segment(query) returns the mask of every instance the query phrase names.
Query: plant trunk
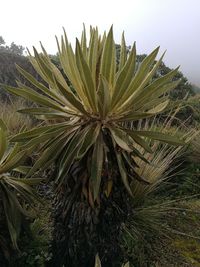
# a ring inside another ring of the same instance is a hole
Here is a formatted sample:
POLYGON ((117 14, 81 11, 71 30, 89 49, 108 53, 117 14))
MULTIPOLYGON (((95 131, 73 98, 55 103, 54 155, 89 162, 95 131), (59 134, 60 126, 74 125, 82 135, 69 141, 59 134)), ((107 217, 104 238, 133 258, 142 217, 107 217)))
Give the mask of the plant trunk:
POLYGON ((125 256, 119 243, 120 230, 128 215, 131 211, 131 200, 119 177, 115 177, 114 185, 111 193, 108 199, 103 192, 100 197, 100 205, 96 207, 91 207, 87 200, 81 195, 82 185, 77 181, 81 181, 73 175, 68 175, 60 191, 56 193, 55 201, 54 205, 55 209, 54 214, 54 219, 55 225, 53 251, 54 256, 52 262, 47 266, 86 267, 94 267, 95 255, 98 253, 102 263, 102 267, 118 267, 125 260, 125 256))

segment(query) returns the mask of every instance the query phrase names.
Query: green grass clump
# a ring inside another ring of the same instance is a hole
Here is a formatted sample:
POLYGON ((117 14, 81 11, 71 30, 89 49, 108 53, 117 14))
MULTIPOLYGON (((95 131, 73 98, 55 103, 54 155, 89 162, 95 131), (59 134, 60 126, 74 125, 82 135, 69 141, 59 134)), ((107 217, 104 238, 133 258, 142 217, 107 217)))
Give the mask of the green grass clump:
POLYGON ((9 132, 9 134, 15 134, 19 132, 21 128, 25 126, 28 129, 30 129, 32 125, 33 127, 33 121, 30 117, 30 116, 22 114, 18 112, 17 111, 27 106, 27 104, 24 100, 20 99, 16 99, 18 100, 15 100, 7 102, 2 102, 0 105, 0 118, 5 122, 9 132))

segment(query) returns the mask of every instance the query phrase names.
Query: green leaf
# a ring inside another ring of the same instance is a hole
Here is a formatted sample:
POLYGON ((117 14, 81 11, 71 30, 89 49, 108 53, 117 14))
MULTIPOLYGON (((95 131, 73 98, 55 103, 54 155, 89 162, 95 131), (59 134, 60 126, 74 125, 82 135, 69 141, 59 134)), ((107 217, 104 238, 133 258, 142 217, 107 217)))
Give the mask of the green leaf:
POLYGON ((100 76, 100 79, 98 91, 97 93, 98 97, 98 108, 101 118, 102 119, 106 119, 107 116, 109 112, 110 106, 110 98, 109 85, 107 81, 106 81, 104 77, 100 76))
POLYGON ((120 56, 118 70, 119 68, 119 71, 123 68, 127 59, 127 50, 124 34, 124 32, 123 32, 121 40, 120 56))
POLYGON ((17 70, 33 85, 39 89, 44 93, 50 97, 57 100, 58 101, 62 103, 62 101, 59 95, 57 95, 57 93, 51 90, 41 83, 36 80, 33 76, 20 67, 21 66, 16 65, 17 70))
POLYGON ((40 135, 33 138, 25 144, 23 144, 22 149, 26 149, 33 146, 44 143, 45 142, 55 137, 59 137, 60 135, 65 133, 66 132, 66 128, 64 127, 60 127, 53 131, 47 132, 44 133, 40 135))
POLYGON ((81 48, 83 52, 84 57, 86 58, 87 56, 87 42, 86 33, 85 24, 83 24, 83 29, 81 39, 81 48))
POLYGON ((138 144, 146 150, 147 152, 152 153, 152 150, 148 143, 142 138, 139 136, 138 131, 132 132, 134 131, 126 131, 131 138, 138 144))
POLYGON ((101 181, 102 172, 103 162, 103 137, 101 133, 100 133, 95 143, 92 156, 91 167, 91 174, 90 178, 92 183, 94 198, 94 200, 96 200, 99 194, 99 192, 101 181))
POLYGON ((132 146, 130 142, 129 138, 125 131, 118 129, 120 128, 113 127, 111 127, 109 128, 113 138, 119 147, 120 147, 125 150, 129 152, 132 152, 132 146))
POLYGON ((84 58, 80 45, 78 39, 76 41, 76 62, 84 88, 85 95, 87 98, 91 108, 94 113, 97 112, 97 96, 94 81, 92 78, 92 75, 89 67, 85 59, 84 58))
POLYGON ((130 186, 128 179, 127 171, 124 164, 121 154, 121 153, 116 150, 115 151, 115 152, 117 160, 119 171, 123 182, 125 187, 130 195, 133 197, 133 196, 130 186))
POLYGON ((135 66, 136 56, 136 49, 135 42, 134 44, 131 51, 127 61, 126 62, 124 66, 119 73, 118 73, 116 82, 112 99, 112 108, 114 108, 125 94, 130 83, 134 75, 135 66))
POLYGON ((135 133, 142 136, 147 137, 151 139, 157 140, 160 141, 171 144, 171 145, 178 146, 183 146, 185 144, 184 141, 179 139, 178 137, 174 136, 170 136, 169 134, 165 133, 156 132, 150 131, 136 131, 135 133))
POLYGON ((66 130, 70 130, 75 127, 77 126, 75 125, 69 125, 69 123, 67 122, 63 122, 54 124, 51 125, 47 125, 39 127, 39 126, 34 128, 34 129, 24 132, 14 135, 11 139, 12 142, 21 142, 26 141, 35 137, 37 137, 40 135, 48 133, 59 130, 59 129, 61 130, 65 129, 66 130))
POLYGON ((11 186, 15 189, 17 193, 19 193, 21 197, 22 197, 31 205, 33 205, 33 201, 37 200, 35 199, 39 200, 35 194, 35 193, 32 188, 27 184, 22 181, 21 182, 19 178, 17 181, 14 177, 6 177, 4 180, 11 186))
POLYGON ((155 115, 160 113, 164 111, 165 111, 165 110, 168 105, 170 101, 169 99, 161 103, 149 110, 148 109, 148 113, 153 113, 155 115))
POLYGON ((129 104, 135 96, 136 93, 141 84, 143 83, 146 77, 147 77, 157 55, 159 50, 159 47, 158 47, 149 55, 143 60, 139 68, 131 82, 125 93, 119 102, 117 106, 121 108, 126 109, 129 104))
POLYGON ((135 98, 135 103, 137 103, 137 105, 141 105, 142 106, 144 102, 148 101, 153 98, 154 99, 159 96, 164 94, 175 88, 179 83, 181 81, 177 80, 179 81, 170 82, 175 75, 177 74, 179 67, 174 70, 173 70, 164 76, 155 80, 147 86, 141 94, 142 95, 137 96, 137 98, 135 98))
POLYGON ((100 72, 105 79, 106 79, 109 84, 111 92, 111 96, 112 94, 115 76, 116 68, 116 50, 114 41, 113 36, 113 27, 111 27, 111 28, 106 39, 103 50, 102 55, 101 63, 100 72))
POLYGON ((40 115, 44 117, 45 117, 45 119, 49 118, 51 115, 51 117, 56 119, 57 118, 63 118, 65 119, 70 116, 71 118, 71 114, 67 112, 68 113, 58 111, 54 111, 48 108, 39 107, 37 108, 26 108, 16 111, 23 114, 40 115))
POLYGON ((45 167, 49 166, 51 162, 52 163, 60 155, 62 151, 71 139, 70 139, 73 135, 74 134, 70 132, 63 135, 64 134, 61 134, 52 140, 51 144, 49 144, 45 150, 41 153, 41 155, 27 174, 27 177, 29 177, 33 175, 37 170, 41 169, 45 169, 45 167))
POLYGON ((85 135, 89 129, 90 128, 88 128, 78 132, 80 131, 75 132, 75 133, 71 139, 64 152, 60 159, 59 170, 59 171, 58 175, 55 182, 61 184, 64 178, 67 174, 70 168, 78 154, 78 152, 82 144, 85 135))
POLYGON ((18 153, 18 154, 13 156, 9 161, 5 161, 1 166, 0 164, 0 174, 2 174, 6 172, 9 172, 16 167, 23 163, 26 157, 27 152, 25 151, 21 151, 19 152, 18 153))
POLYGON ((62 86, 59 82, 58 83, 56 79, 55 82, 62 95, 65 97, 74 108, 83 114, 88 115, 88 114, 84 107, 80 101, 78 99, 70 90, 70 89, 67 88, 62 86))
MULTIPOLYGON (((135 167, 139 167, 136 162, 134 158, 136 156, 140 158, 142 160, 147 163, 149 163, 137 149, 134 149, 132 155, 128 155, 128 153, 123 151, 122 152, 123 157, 125 161, 124 163, 128 163, 128 167, 127 176, 131 178, 132 180, 135 179, 141 183, 146 184, 144 185, 149 185, 149 182, 145 179, 139 175, 138 174, 135 170, 135 167), (134 155, 134 157, 132 156, 134 155), (130 171, 129 169, 130 167, 130 171)), ((126 167, 127 169, 127 166, 126 167)))
POLYGON ((126 112, 128 113, 120 116, 118 116, 114 117, 113 115, 113 121, 120 122, 133 121, 131 122, 137 121, 141 119, 143 119, 154 116, 156 114, 152 113, 143 112, 139 112, 132 110, 134 111, 126 112))
POLYGON ((89 46, 88 57, 89 55, 89 63, 90 71, 91 71, 94 83, 97 84, 96 75, 96 71, 98 60, 98 31, 97 29, 93 29, 91 35, 89 46))
MULTIPOLYGON (((62 67, 66 75, 69 79, 75 89, 78 96, 82 101, 83 102, 86 109, 88 110, 89 106, 88 100, 84 92, 80 76, 76 63, 76 61, 74 53, 71 46, 68 42, 67 37, 65 32, 65 42, 63 38, 61 40, 61 47, 59 55, 62 67)), ((59 48, 59 43, 58 46, 59 48)))
POLYGON ((95 125, 91 125, 90 129, 89 130, 86 134, 84 138, 83 142, 77 156, 78 159, 80 159, 84 156, 94 143, 95 143, 100 131, 101 127, 101 125, 99 124, 95 125))
POLYGON ((20 230, 21 219, 21 215, 18 208, 20 205, 15 195, 10 192, 4 184, 2 184, 4 190, 2 190, 2 199, 8 228, 11 240, 14 247, 14 248, 18 250, 19 249, 18 247, 17 240, 19 236, 20 230))
POLYGON ((34 55, 38 65, 41 70, 43 74, 43 77, 45 77, 45 81, 48 83, 52 83, 53 85, 53 74, 50 67, 49 68, 48 60, 46 60, 45 56, 42 54, 38 54, 37 50, 33 46, 34 55))
POLYGON ((26 175, 24 174, 28 174, 26 173, 32 168, 29 166, 19 166, 14 169, 13 170, 20 173, 26 175))
POLYGON ((30 100, 41 105, 46 106, 53 109, 60 111, 65 112, 64 108, 60 105, 54 101, 49 98, 45 96, 30 90, 28 91, 25 89, 21 88, 17 88, 9 86, 4 86, 5 89, 9 92, 15 95, 20 96, 22 97, 30 100))
POLYGON ((17 182, 20 182, 30 186, 31 185, 37 185, 46 179, 42 178, 17 178, 13 177, 12 181, 13 180, 17 182))
POLYGON ((2 160, 3 161, 2 165, 4 165, 8 162, 19 153, 20 149, 20 148, 19 144, 15 143, 17 144, 14 144, 14 146, 9 146, 9 148, 8 152, 4 157, 2 160))

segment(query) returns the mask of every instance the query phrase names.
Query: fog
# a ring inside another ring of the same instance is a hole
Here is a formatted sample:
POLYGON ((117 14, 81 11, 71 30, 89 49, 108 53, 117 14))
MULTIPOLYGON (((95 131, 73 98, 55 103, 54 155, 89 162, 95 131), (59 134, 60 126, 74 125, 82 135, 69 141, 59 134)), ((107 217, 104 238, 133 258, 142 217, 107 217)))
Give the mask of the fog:
POLYGON ((62 25, 66 29, 69 39, 73 41, 75 37, 79 37, 82 29, 83 21, 89 29, 90 24, 99 27, 100 31, 109 30, 110 25, 114 24, 115 39, 116 43, 120 43, 120 35, 124 29, 127 42, 130 46, 136 40, 138 53, 148 53, 160 44, 161 49, 160 53, 167 49, 164 61, 171 69, 181 64, 181 70, 190 82, 200 85, 200 1, 198 0, 135 0, 125 0, 121 1, 105 0, 98 1, 92 0, 77 1, 59 0, 45 0, 41 1, 37 0, 31 0, 27 1, 23 0, 8 0, 6 1, 1 1, 0 34, 8 44, 13 41, 17 44, 30 48, 34 45, 39 48, 39 41, 41 41, 49 53, 56 53, 57 51, 54 35, 60 36, 62 32, 62 25))

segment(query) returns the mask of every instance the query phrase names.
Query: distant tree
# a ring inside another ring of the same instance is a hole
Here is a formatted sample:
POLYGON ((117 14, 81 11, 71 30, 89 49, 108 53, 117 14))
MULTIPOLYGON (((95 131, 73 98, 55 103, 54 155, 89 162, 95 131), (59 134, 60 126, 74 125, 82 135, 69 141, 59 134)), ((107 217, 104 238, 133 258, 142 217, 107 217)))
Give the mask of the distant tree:
MULTIPOLYGON (((188 82, 188 79, 184 76, 182 72, 179 71, 174 78, 174 80, 179 80, 180 78, 180 82, 179 84, 174 91, 173 89, 171 93, 170 91, 170 95, 171 99, 175 100, 184 99, 184 98, 187 99, 191 96, 195 95, 192 84, 188 82)), ((162 62, 159 69, 160 75, 164 75, 170 72, 172 69, 168 67, 162 62)))
POLYGON ((19 73, 16 68, 16 64, 20 66, 24 69, 30 73, 35 77, 41 82, 42 78, 38 75, 29 61, 28 57, 20 55, 6 51, 2 51, 0 50, 0 100, 8 100, 8 93, 2 88, 1 84, 6 84, 12 86, 16 86, 16 80, 19 80, 31 87, 30 83, 25 80, 19 73))
POLYGON ((193 90, 195 93, 199 94, 200 92, 200 86, 195 85, 197 84, 192 84, 193 90))
POLYGON ((13 42, 9 45, 11 46, 6 45, 6 43, 2 36, 0 36, 0 52, 6 52, 18 55, 22 55, 21 56, 23 55, 24 47, 22 45, 18 45, 13 42))
POLYGON ((5 45, 5 42, 2 36, 0 36, 0 46, 3 45, 5 45))
MULTIPOLYGON (((12 86, 16 86, 16 80, 19 80, 25 83, 29 86, 31 86, 31 84, 23 79, 17 70, 15 65, 17 64, 30 73, 40 81, 44 81, 42 79, 37 73, 29 61, 28 57, 27 57, 23 55, 24 49, 23 45, 18 45, 13 42, 8 46, 4 40, 2 36, 0 36, 0 96, 1 100, 8 100, 8 93, 4 91, 1 85, 2 84, 6 84, 12 86)), ((56 61, 56 56, 52 56, 53 57, 56 61)))
POLYGON ((25 48, 23 46, 19 45, 17 45, 13 42, 12 42, 9 49, 11 53, 18 55, 21 55, 22 57, 23 53, 23 52, 25 48))

